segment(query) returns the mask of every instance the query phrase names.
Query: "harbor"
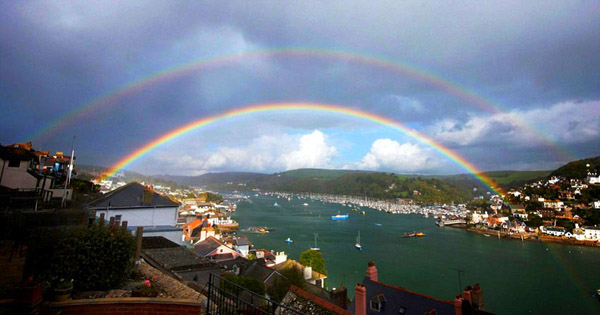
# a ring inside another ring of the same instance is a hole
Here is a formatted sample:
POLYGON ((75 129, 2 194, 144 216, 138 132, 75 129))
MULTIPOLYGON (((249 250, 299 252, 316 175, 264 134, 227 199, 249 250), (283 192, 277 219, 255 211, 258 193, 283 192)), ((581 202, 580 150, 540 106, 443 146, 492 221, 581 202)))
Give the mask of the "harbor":
MULTIPOLYGON (((373 260, 377 262, 382 281, 441 298, 452 299, 456 294, 458 283, 457 269, 466 271, 461 275, 463 283, 480 283, 485 292, 487 306, 498 314, 523 313, 522 306, 527 306, 527 311, 535 314, 560 312, 586 314, 600 312, 600 304, 591 297, 600 282, 600 277, 595 266, 600 265, 600 252, 597 248, 568 246, 560 244, 537 242, 521 242, 495 236, 485 237, 459 229, 436 226, 432 216, 425 218, 422 212, 415 209, 415 213, 404 215, 394 215, 364 207, 355 212, 343 203, 328 202, 315 198, 292 196, 286 197, 261 193, 257 197, 253 194, 246 200, 238 203, 237 210, 232 216, 243 229, 253 226, 267 226, 276 229, 267 234, 238 232, 239 235, 246 235, 256 248, 286 252, 291 257, 297 257, 305 250, 318 245, 325 259, 328 272, 327 284, 329 288, 338 287, 342 281, 346 285, 362 281, 365 261, 373 260), (425 233, 425 237, 402 238, 404 234, 413 231, 425 233), (348 219, 336 221, 330 219, 339 212, 349 215, 348 219), (359 231, 361 250, 355 248, 359 231), (519 295, 513 291, 517 288, 535 287, 538 289, 519 289, 519 295), (546 274, 555 274, 554 278, 546 278, 546 274), (566 261, 573 267, 566 270, 566 261), (284 241, 289 238, 294 242, 289 244, 284 241), (280 206, 274 207, 276 201, 280 206), (359 214, 364 210, 366 215, 359 214)), ((441 208, 438 212, 449 211, 441 208)))

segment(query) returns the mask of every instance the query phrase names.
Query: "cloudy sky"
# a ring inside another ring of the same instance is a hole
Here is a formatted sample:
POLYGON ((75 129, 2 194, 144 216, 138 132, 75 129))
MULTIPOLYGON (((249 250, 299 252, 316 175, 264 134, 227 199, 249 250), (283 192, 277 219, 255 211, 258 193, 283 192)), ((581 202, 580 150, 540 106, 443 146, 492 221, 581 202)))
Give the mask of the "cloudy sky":
MULTIPOLYGON (((268 103, 309 103, 332 104, 384 117, 417 132, 455 152, 482 170, 518 170, 551 169, 571 160, 600 155, 600 4, 596 1, 446 1, 354 1, 209 1, 195 2, 173 1, 1 1, 0 6, 0 144, 31 141, 37 149, 69 152, 74 135, 78 163, 109 166, 159 136, 191 122, 231 110, 268 103)), ((127 167, 148 174, 162 173, 194 175, 212 171, 244 171, 273 172, 306 167, 378 170, 402 173, 445 174, 466 172, 436 149, 397 130, 364 119, 322 111, 282 110, 231 117, 194 130, 158 147, 127 167)))

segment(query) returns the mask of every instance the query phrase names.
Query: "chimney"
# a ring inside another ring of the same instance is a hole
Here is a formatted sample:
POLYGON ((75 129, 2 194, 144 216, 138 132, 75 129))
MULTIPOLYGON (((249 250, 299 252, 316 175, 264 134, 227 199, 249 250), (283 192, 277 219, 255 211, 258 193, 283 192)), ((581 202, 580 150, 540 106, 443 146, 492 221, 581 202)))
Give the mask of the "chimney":
POLYGON ((145 205, 150 204, 153 202, 154 196, 154 192, 152 187, 150 186, 146 186, 144 189, 142 199, 142 203, 145 205))
POLYGON ((311 279, 312 277, 312 267, 310 266, 306 266, 308 267, 305 267, 303 271, 304 271, 304 279, 307 280, 311 279))
POLYGON ((366 289, 361 283, 357 283, 357 284, 355 288, 355 315, 366 315, 366 289))
POLYGON ((471 292, 472 294, 472 290, 471 286, 468 286, 464 288, 466 289, 462 292, 462 298, 472 303, 472 297, 471 292))
POLYGON ((457 295, 455 300, 454 301, 455 315, 462 315, 462 302, 463 300, 461 296, 459 295, 457 295))
POLYGON ((335 287, 331 292, 331 297, 332 303, 341 307, 344 309, 348 309, 347 300, 347 290, 344 286, 342 282, 339 288, 335 289, 335 287))
POLYGON ((479 284, 478 283, 476 283, 474 289, 471 293, 472 297, 472 303, 474 308, 480 310, 484 310, 484 302, 483 293, 481 289, 479 284))
POLYGON ((370 278, 373 281, 378 281, 378 276, 377 269, 375 266, 375 265, 374 261, 370 261, 368 264, 368 267, 366 271, 366 276, 370 278))

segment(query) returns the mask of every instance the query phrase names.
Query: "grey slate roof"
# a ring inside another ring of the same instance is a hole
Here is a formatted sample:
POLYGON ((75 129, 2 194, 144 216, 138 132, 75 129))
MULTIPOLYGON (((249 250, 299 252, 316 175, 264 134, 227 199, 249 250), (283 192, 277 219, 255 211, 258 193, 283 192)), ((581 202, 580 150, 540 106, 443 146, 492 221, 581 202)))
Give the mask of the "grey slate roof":
POLYGON ((214 266, 215 264, 203 258, 196 255, 183 247, 178 247, 176 248, 168 248, 142 249, 143 253, 151 259, 165 268, 172 271, 178 271, 200 269, 207 267, 214 266))
POLYGON ((172 241, 161 236, 152 236, 150 237, 143 237, 142 240, 142 249, 145 250, 149 249, 168 248, 177 248, 181 247, 181 246, 173 242, 172 241))
POLYGON ((195 244, 194 247, 194 251, 199 255, 203 257, 204 257, 216 249, 220 246, 224 244, 212 237, 208 237, 208 238, 202 241, 195 244))
MULTIPOLYGON (((454 315, 455 311, 453 303, 449 301, 444 301, 404 289, 405 288, 391 286, 383 283, 372 281, 369 277, 365 277, 362 283, 366 289, 367 314, 408 314, 406 315, 416 314, 421 315, 434 309, 438 315, 454 315), (381 301, 384 297, 386 302, 383 302, 381 311, 379 312, 370 309, 370 301, 380 299, 381 301), (404 313, 399 312, 402 307, 404 309, 404 313), (381 293, 383 296, 378 297, 381 293)), ((355 301, 353 300, 348 310, 355 314, 355 301)))
POLYGON ((280 274, 276 271, 263 265, 258 262, 252 262, 247 268, 241 275, 251 277, 258 280, 262 282, 267 282, 265 281, 269 280, 270 276, 274 273, 280 276, 280 274))
POLYGON ((144 186, 138 183, 133 182, 109 192, 102 196, 94 200, 90 204, 91 207, 97 209, 102 209, 107 207, 114 208, 137 208, 160 207, 176 207, 180 205, 166 197, 154 192, 153 198, 151 202, 145 203, 143 201, 143 196, 145 188, 144 186))

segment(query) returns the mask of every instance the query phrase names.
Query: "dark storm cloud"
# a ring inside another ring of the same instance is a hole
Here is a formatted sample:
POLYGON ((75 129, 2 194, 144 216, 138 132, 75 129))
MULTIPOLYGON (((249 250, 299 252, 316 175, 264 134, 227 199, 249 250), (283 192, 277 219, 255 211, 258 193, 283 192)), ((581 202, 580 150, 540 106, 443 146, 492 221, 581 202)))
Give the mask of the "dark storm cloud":
MULTIPOLYGON (((0 118, 0 132, 3 143, 23 141, 36 130, 77 108, 119 87, 168 68, 220 55, 242 54, 256 50, 283 47, 313 47, 317 49, 347 51, 383 57, 436 75, 507 110, 522 113, 564 102, 578 100, 595 101, 599 99, 600 65, 600 10, 595 2, 488 2, 481 4, 449 2, 389 1, 370 3, 348 1, 328 2, 255 2, 237 1, 179 2, 163 1, 91 2, 31 2, 5 1, 0 4, 0 103, 3 114, 0 118), (22 121, 34 122, 34 126, 22 127, 22 121)), ((269 102, 302 101, 338 104, 368 111, 430 130, 446 121, 451 121, 473 137, 468 121, 485 120, 488 113, 469 100, 458 97, 431 84, 392 70, 351 61, 306 56, 244 59, 163 81, 108 104, 43 141, 44 147, 69 147, 72 134, 77 134, 82 152, 100 165, 153 138, 186 122, 240 106, 269 102)), ((600 141, 598 126, 585 125, 598 121, 593 116, 589 119, 572 119, 563 135, 552 135, 556 141, 572 146, 573 151, 588 155, 595 151, 584 144, 600 141)), ((326 119, 316 117, 303 125, 302 121, 282 122, 280 127, 290 126, 310 132, 317 126, 349 128, 347 121, 323 123, 326 119)), ((511 124, 504 121, 484 130, 496 130, 489 137, 519 133, 511 124)), ((463 134, 447 133, 437 139, 453 146, 463 134)), ((490 150, 497 150, 490 141, 477 141, 456 146, 460 150, 485 143, 490 150)), ((534 150, 518 157, 530 163, 540 154, 534 150)), ((475 151, 471 160, 486 159, 482 151, 475 151)), ((574 115, 599 115, 590 109, 574 115)))

